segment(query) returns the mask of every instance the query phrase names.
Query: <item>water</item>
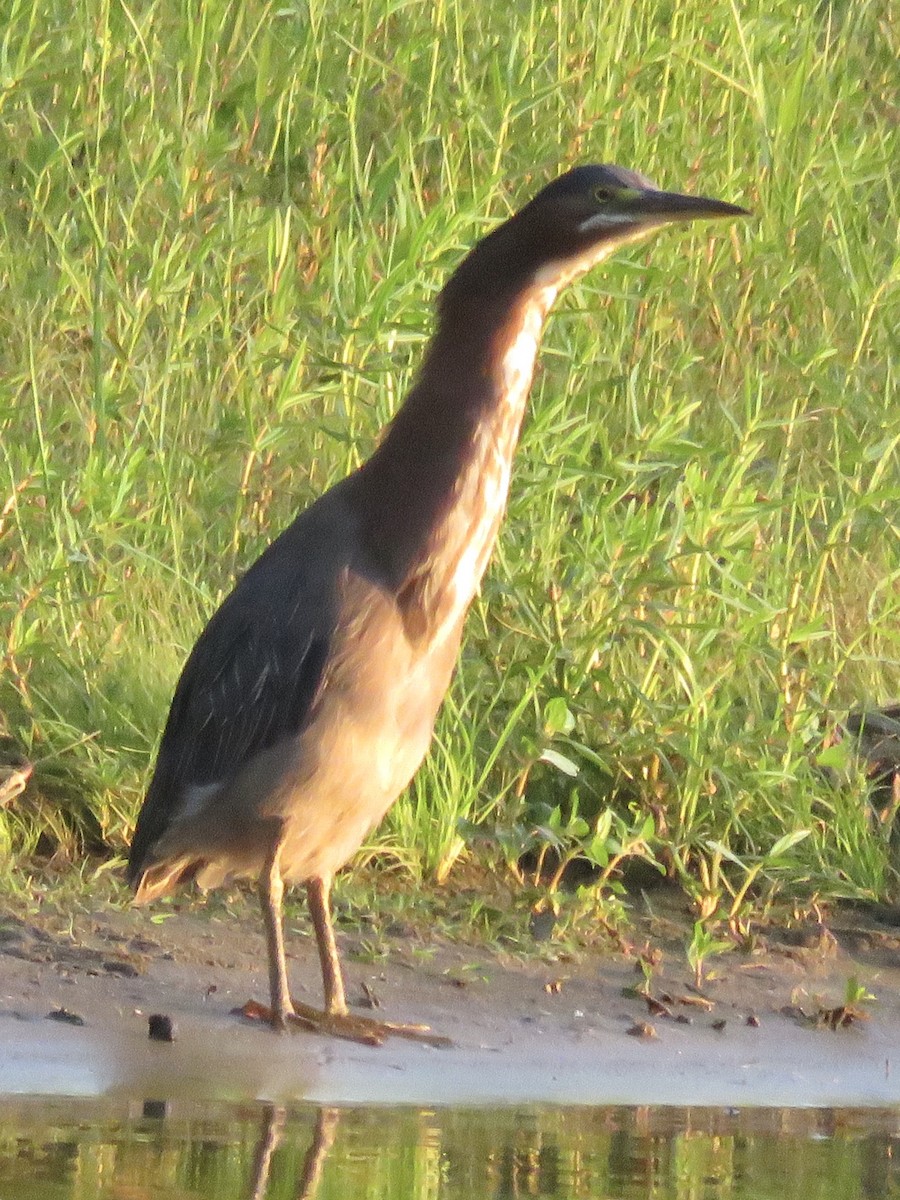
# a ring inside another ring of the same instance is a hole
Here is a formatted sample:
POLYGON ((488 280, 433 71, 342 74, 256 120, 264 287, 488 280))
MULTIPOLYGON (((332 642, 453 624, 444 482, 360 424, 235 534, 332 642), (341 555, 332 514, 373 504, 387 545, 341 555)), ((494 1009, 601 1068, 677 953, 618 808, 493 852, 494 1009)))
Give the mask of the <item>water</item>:
POLYGON ((569 1200, 872 1200, 900 1196, 900 1112, 895 1110, 564 1107, 469 1109, 237 1105, 192 1103, 0 1100, 0 1200, 338 1200, 512 1200, 524 1197, 569 1200))

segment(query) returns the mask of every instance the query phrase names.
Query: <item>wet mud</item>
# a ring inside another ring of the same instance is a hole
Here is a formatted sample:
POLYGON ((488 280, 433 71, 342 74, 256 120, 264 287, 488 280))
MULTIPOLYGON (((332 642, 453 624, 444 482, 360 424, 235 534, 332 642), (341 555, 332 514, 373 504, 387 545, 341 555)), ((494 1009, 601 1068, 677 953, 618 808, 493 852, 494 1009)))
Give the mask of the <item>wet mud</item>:
MULTIPOLYGON (((634 993, 643 978, 631 955, 515 956, 484 948, 398 937, 375 962, 362 961, 352 938, 343 938, 349 998, 356 1011, 392 1021, 422 1021, 454 1042, 446 1049, 394 1039, 374 1048, 301 1031, 281 1036, 234 1013, 250 998, 265 999, 266 977, 262 940, 250 906, 245 920, 182 911, 155 925, 145 912, 109 910, 62 930, 7 914, 0 917, 0 1095, 62 1096, 428 1105, 518 1103, 701 1105, 883 1106, 900 1103, 900 938, 895 930, 851 919, 838 926, 762 939, 753 955, 725 954, 698 994, 681 953, 666 953, 652 975, 649 997, 634 993), (856 978, 876 999, 847 1007, 847 981, 856 978)), ((318 969, 312 941, 294 932, 289 963, 298 1001, 318 1003, 318 969)))

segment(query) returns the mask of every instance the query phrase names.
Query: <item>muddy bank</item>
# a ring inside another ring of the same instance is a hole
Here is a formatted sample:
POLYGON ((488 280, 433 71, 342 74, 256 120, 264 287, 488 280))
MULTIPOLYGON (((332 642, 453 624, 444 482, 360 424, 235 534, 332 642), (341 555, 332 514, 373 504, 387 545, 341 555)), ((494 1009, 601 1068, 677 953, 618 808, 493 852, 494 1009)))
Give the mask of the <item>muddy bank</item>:
MULTIPOLYGON (((125 1096, 137 1098, 310 1100, 325 1103, 473 1104, 533 1102, 603 1104, 756 1105, 888 1105, 900 1103, 900 936, 855 919, 783 941, 769 937, 751 957, 730 953, 717 962, 718 978, 703 987, 709 1004, 690 990, 688 969, 678 951, 667 951, 651 982, 658 1006, 627 992, 641 978, 628 956, 582 954, 571 961, 517 959, 492 950, 399 937, 376 962, 353 961, 354 939, 344 937, 349 999, 386 1020, 424 1021, 455 1042, 445 1050, 395 1040, 375 1049, 301 1032, 280 1037, 233 1014, 249 997, 265 998, 266 980, 262 941, 251 905, 244 920, 184 912, 155 925, 145 912, 107 910, 68 929, 42 927, 10 913, 0 920, 0 1095, 125 1096), (805 1018, 839 1008, 854 974, 876 997, 860 1016, 836 1031, 815 1026, 805 1018), (176 1025, 174 1043, 148 1040, 148 1017, 165 1013, 176 1025)), ((292 936, 290 970, 299 1000, 318 1000, 318 967, 310 939, 292 936)))

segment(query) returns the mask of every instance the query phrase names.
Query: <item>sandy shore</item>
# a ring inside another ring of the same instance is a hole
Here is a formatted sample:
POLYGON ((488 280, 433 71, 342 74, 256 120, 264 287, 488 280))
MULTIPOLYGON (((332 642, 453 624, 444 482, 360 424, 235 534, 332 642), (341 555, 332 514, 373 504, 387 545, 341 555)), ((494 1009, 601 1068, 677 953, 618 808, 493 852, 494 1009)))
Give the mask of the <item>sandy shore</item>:
MULTIPOLYGON (((250 997, 266 998, 262 937, 249 905, 245 922, 187 910, 154 925, 146 912, 103 911, 65 931, 22 920, 12 913, 0 918, 0 1095, 127 1096, 136 1098, 305 1100, 329 1103, 491 1104, 519 1102, 585 1104, 770 1105, 891 1105, 900 1103, 900 940, 896 932, 850 922, 785 942, 769 938, 751 957, 732 953, 717 962, 719 977, 704 987, 713 1007, 696 1003, 682 958, 667 952, 651 986, 666 1008, 651 1014, 644 999, 625 993, 640 977, 628 957, 580 955, 575 961, 521 961, 489 950, 399 937, 383 961, 346 963, 350 1002, 380 1003, 376 1015, 386 1020, 424 1021, 454 1042, 441 1050, 393 1038, 378 1049, 303 1032, 280 1036, 231 1012, 250 997), (803 1015, 840 1005, 852 974, 877 996, 861 1018, 836 1031, 807 1024, 803 1015), (148 1040, 148 1016, 166 1013, 176 1025, 172 1044, 148 1040), (61 1009, 80 1024, 48 1018, 61 1009)), ((293 938, 290 967, 299 1000, 317 1002, 318 970, 310 939, 293 938)))

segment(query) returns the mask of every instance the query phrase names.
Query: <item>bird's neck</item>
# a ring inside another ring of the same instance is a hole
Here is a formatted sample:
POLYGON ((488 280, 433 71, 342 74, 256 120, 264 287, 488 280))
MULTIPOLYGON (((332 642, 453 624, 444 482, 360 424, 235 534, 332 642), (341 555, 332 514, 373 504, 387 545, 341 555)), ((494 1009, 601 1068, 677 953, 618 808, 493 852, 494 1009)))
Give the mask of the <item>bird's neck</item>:
POLYGON ((529 283, 500 293, 476 295, 468 305, 445 293, 438 330, 414 388, 396 416, 378 450, 360 472, 367 478, 365 523, 368 545, 390 588, 395 591, 411 635, 429 638, 458 629, 483 576, 506 504, 513 455, 519 436, 544 322, 557 290, 553 283, 529 283))

